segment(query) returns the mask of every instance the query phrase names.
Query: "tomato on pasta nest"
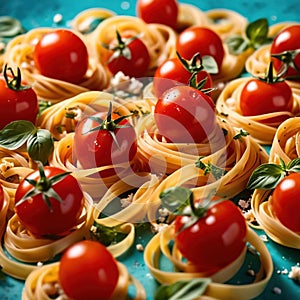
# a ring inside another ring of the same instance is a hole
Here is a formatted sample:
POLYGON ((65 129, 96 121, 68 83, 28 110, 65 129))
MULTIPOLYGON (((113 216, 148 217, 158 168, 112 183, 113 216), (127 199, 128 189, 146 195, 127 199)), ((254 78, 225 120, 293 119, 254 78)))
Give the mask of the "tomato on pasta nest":
POLYGON ((87 299, 92 300, 104 299, 109 299, 113 293, 118 282, 119 272, 116 261, 110 252, 103 245, 98 242, 89 240, 85 240, 76 243, 71 246, 64 252, 60 261, 59 272, 59 281, 65 294, 74 300, 83 300, 87 299))
POLYGON ((154 116, 155 122, 159 133, 169 141, 175 143, 201 143, 212 133, 217 126, 217 120, 215 110, 215 106, 211 97, 193 87, 181 85, 171 88, 164 92, 155 105, 154 116))
POLYGON ((6 65, 4 67, 3 75, 0 79, 0 103, 1 107, 0 114, 0 129, 4 128, 5 126, 14 121, 21 120, 26 120, 35 123, 38 113, 39 109, 37 96, 35 92, 31 86, 27 86, 22 84, 21 76, 21 72, 18 67, 16 75, 11 68, 6 65), (7 73, 10 71, 11 74, 7 73))
POLYGON ((156 97, 160 97, 164 92, 172 87, 180 85, 188 85, 194 74, 196 73, 196 80, 199 84, 203 80, 203 89, 211 89, 213 86, 213 82, 210 73, 216 72, 216 67, 211 70, 207 69, 203 64, 203 61, 199 53, 195 54, 190 61, 183 59, 178 52, 176 57, 168 59, 159 66, 156 70, 154 74, 153 83, 153 92, 156 97))
POLYGON ((300 177, 300 173, 292 173, 287 176, 283 178, 280 182, 275 188, 271 198, 271 203, 272 209, 274 213, 280 222, 285 226, 300 235, 300 228, 299 207, 300 177))
POLYGON ((218 73, 221 72, 223 60, 225 55, 225 51, 224 49, 222 40, 220 36, 210 28, 199 26, 193 26, 186 29, 179 34, 176 44, 176 49, 184 59, 191 59, 195 53, 199 53, 203 57, 207 55, 213 57, 216 62, 218 66, 218 73))
POLYGON ((188 189, 181 187, 174 187, 163 191, 160 196, 162 200, 163 205, 171 207, 174 211, 175 216, 175 244, 178 249, 191 265, 190 272, 204 272, 208 274, 212 274, 222 269, 237 259, 242 253, 245 248, 246 244, 247 224, 239 208, 230 200, 219 199, 215 197, 211 199, 200 199, 194 200, 192 192, 188 189), (178 207, 173 207, 175 203, 178 207))
POLYGON ((286 77, 289 79, 293 79, 300 80, 300 55, 299 51, 300 45, 300 25, 296 24, 287 27, 281 30, 275 37, 272 43, 270 52, 272 57, 273 57, 274 67, 277 72, 281 72, 286 77))
POLYGON ((177 0, 138 0, 136 6, 137 15, 144 21, 147 23, 158 23, 166 25, 176 29, 179 10, 179 6, 177 0))
POLYGON ((129 167, 137 151, 137 139, 135 130, 128 120, 128 116, 121 116, 112 112, 112 107, 110 102, 109 112, 101 112, 85 118, 78 123, 75 131, 73 147, 74 147, 74 158, 78 160, 81 166, 85 169, 107 166, 111 166, 111 168, 99 172, 100 177, 102 178, 115 175, 118 171, 116 166, 119 164, 128 164, 129 167))
POLYGON ((88 69, 88 50, 81 38, 71 31, 66 29, 57 29, 59 30, 54 30, 46 34, 40 39, 35 47, 34 54, 34 61, 37 68, 42 75, 52 78, 76 84, 81 82, 88 69))
MULTIPOLYGON (((285 112, 283 111, 291 112, 293 108, 293 93, 291 87, 282 79, 278 77, 274 77, 272 72, 273 66, 271 62, 267 76, 264 78, 253 78, 246 82, 246 83, 242 89, 240 96, 240 107, 241 111, 244 116, 253 116, 276 112, 285 112)), ((285 120, 286 116, 284 117, 277 117, 275 121, 274 118, 268 120, 269 122, 272 121, 281 122, 285 120)))
POLYGON ((84 206, 84 197, 80 186, 77 180, 67 172, 55 167, 48 166, 44 167, 40 163, 39 169, 32 172, 23 179, 18 186, 15 196, 15 210, 19 220, 35 237, 44 237, 53 238, 67 234, 73 227, 77 225, 84 206))

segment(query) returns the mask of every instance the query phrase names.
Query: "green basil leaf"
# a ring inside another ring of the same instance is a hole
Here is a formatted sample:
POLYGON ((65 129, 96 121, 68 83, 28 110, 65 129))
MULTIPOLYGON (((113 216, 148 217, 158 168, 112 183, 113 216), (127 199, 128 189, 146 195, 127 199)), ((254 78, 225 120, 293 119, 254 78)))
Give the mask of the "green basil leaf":
POLYGON ((248 189, 272 189, 276 187, 279 182, 283 179, 286 174, 284 169, 281 165, 275 164, 262 164, 254 170, 254 171, 250 177, 247 186, 248 189))
POLYGON ((218 66, 216 61, 212 56, 206 55, 202 57, 202 65, 207 72, 211 74, 217 74, 219 71, 218 66))
POLYGON ((266 18, 262 18, 250 23, 249 24, 246 29, 246 35, 250 41, 253 47, 256 48, 264 43, 269 39, 267 38, 269 29, 268 21, 266 18))
POLYGON ((22 120, 18 121, 14 121, 10 123, 0 131, 0 146, 7 149, 11 150, 15 150, 22 146, 32 134, 36 129, 33 123, 30 122, 25 120, 22 120))
POLYGON ((247 40, 240 36, 235 36, 227 38, 226 42, 230 54, 238 55, 242 53, 249 48, 249 44, 247 40))
POLYGON ((294 159, 289 162, 286 167, 287 169, 287 171, 292 172, 300 172, 300 157, 295 159, 294 159))
POLYGON ((209 278, 195 278, 195 279, 179 281, 173 284, 167 285, 161 285, 157 290, 154 296, 155 300, 165 299, 168 300, 192 300, 199 297, 199 296, 203 295, 208 285, 212 280, 209 278))
POLYGON ((27 150, 29 155, 33 160, 37 161, 41 161, 44 165, 47 163, 49 155, 53 152, 54 148, 54 143, 53 138, 51 134, 48 130, 44 129, 38 129, 37 131, 28 138, 27 145, 27 150))
POLYGON ((182 187, 172 187, 167 189, 160 194, 160 199, 161 197, 163 207, 167 208, 169 211, 174 212, 181 212, 182 209, 189 204, 190 200, 192 196, 192 192, 190 189, 182 187))

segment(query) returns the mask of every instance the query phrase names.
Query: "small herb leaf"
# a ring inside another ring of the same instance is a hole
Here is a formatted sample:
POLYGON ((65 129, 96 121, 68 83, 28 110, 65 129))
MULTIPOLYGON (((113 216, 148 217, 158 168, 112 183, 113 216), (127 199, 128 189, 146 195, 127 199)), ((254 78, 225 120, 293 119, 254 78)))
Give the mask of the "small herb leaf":
POLYGON ((246 29, 246 35, 250 41, 253 47, 255 48, 264 44, 267 39, 268 32, 269 30, 268 20, 265 18, 261 18, 249 24, 246 29))
POLYGON ((161 197, 163 207, 167 208, 170 211, 179 214, 182 212, 183 208, 187 206, 190 202, 190 200, 192 196, 192 191, 189 189, 182 187, 172 187, 167 189, 160 194, 160 199, 161 197))
POLYGON ((196 279, 177 281, 176 283, 168 285, 161 285, 157 290, 154 297, 155 300, 163 299, 174 300, 190 300, 195 299, 204 294, 207 287, 211 280, 210 278, 194 278, 196 279))
POLYGON ((0 146, 7 149, 11 150, 15 150, 22 146, 32 134, 35 130, 35 128, 34 124, 30 122, 25 120, 20 120, 22 121, 14 121, 10 123, 0 131, 0 146))
POLYGON ((34 134, 30 134, 27 141, 27 150, 29 155, 32 159, 36 161, 40 161, 44 164, 46 164, 49 156, 53 151, 54 149, 54 143, 53 138, 51 134, 48 130, 42 129, 38 129, 34 134))
POLYGON ((208 73, 213 74, 217 74, 219 71, 217 63, 215 59, 211 56, 206 55, 202 57, 202 64, 204 68, 208 73))
POLYGON ((276 187, 279 182, 283 179, 286 174, 285 170, 284 169, 281 165, 271 163, 269 164, 263 164, 256 168, 250 177, 247 186, 248 189, 272 189, 276 187))

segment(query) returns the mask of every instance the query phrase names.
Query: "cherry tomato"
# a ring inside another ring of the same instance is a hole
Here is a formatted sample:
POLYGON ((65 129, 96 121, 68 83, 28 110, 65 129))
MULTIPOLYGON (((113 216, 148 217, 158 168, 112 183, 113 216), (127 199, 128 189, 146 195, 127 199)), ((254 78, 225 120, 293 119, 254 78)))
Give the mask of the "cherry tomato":
MULTIPOLYGON (((287 27, 280 31, 274 39, 271 46, 271 55, 282 53, 287 51, 295 50, 300 48, 300 25, 292 25, 287 27)), ((298 54, 288 63, 289 65, 287 72, 285 76, 289 77, 296 76, 300 76, 299 72, 300 66, 300 54, 298 54), (290 65, 294 64, 297 69, 296 69, 290 65)), ((280 70, 283 64, 280 59, 273 58, 274 67, 277 72, 280 70)))
MULTIPOLYGON (((161 97, 163 93, 168 89, 175 86, 180 85, 188 85, 192 75, 192 72, 186 69, 182 63, 179 58, 170 58, 160 65, 156 70, 154 75, 153 84, 153 92, 156 97, 161 97)), ((212 88, 213 84, 212 79, 209 73, 204 69, 203 69, 197 73, 197 82, 206 79, 206 82, 203 88, 206 89, 212 88)))
POLYGON ((35 47, 34 54, 34 61, 37 68, 42 75, 52 78, 76 84, 81 82, 88 69, 88 53, 86 45, 80 37, 71 31, 66 29, 58 29, 45 34, 39 41, 35 47))
POLYGON ((208 55, 213 57, 217 63, 219 72, 221 71, 222 64, 224 57, 225 53, 222 41, 220 37, 217 33, 210 29, 205 27, 193 26, 186 29, 179 34, 176 44, 176 48, 180 55, 186 59, 191 59, 195 53, 200 53, 201 57, 208 55))
POLYGON ((101 243, 94 241, 86 240, 75 243, 64 252, 60 261, 59 270, 59 280, 63 290, 67 296, 75 300, 96 300, 101 299, 105 300, 110 298, 118 282, 119 274, 117 263, 111 253, 101 243))
POLYGON ((240 107, 241 111, 244 116, 252 116, 270 113, 275 112, 286 111, 291 112, 293 105, 293 94, 291 89, 289 85, 284 81, 269 83, 255 78, 249 80, 242 89, 240 97, 240 107))
MULTIPOLYGON (((75 157, 77 158, 83 168, 86 169, 104 166, 116 165, 122 163, 130 163, 133 159, 137 151, 137 139, 135 130, 127 119, 110 112, 99 112, 80 121, 75 129, 74 142, 73 144, 75 157), (94 129, 98 127, 98 131, 94 129)), ((101 177, 113 176, 117 170, 109 169, 100 172, 101 177)))
POLYGON ((150 57, 149 52, 146 46, 142 40, 137 37, 129 36, 121 37, 117 31, 117 46, 113 40, 112 44, 107 47, 110 51, 110 53, 108 56, 107 65, 112 74, 115 74, 120 71, 124 73, 125 75, 136 78, 145 76, 147 74, 148 68, 150 64, 150 57))
POLYGON ((281 223, 288 228, 300 235, 300 228, 299 207, 300 177, 300 173, 292 173, 282 179, 282 180, 276 187, 272 195, 271 201, 272 209, 274 213, 281 223))
POLYGON ((43 168, 40 166, 39 170, 35 170, 23 179, 18 186, 15 196, 15 211, 21 223, 34 235, 38 237, 50 237, 60 235, 64 235, 76 225, 83 209, 84 201, 83 194, 80 186, 76 179, 71 175, 58 168, 47 166, 43 168), (62 174, 60 179, 55 180, 55 176, 62 174), (29 191, 34 191, 32 195, 26 196, 29 191))
POLYGON ((245 240, 247 229, 245 220, 237 206, 229 200, 218 202, 207 210, 205 215, 201 217, 192 225, 182 229, 187 223, 191 221, 191 216, 176 216, 175 223, 175 242, 179 250, 184 257, 194 265, 195 271, 208 272, 213 273, 225 267, 239 257, 245 246, 245 240))
POLYGON ((26 120, 35 123, 39 108, 37 96, 34 90, 30 86, 22 85, 21 80, 21 73, 19 68, 16 76, 13 71, 10 67, 5 66, 4 68, 3 77, 0 78, 0 107, 1 105, 0 114, 0 129, 4 128, 5 126, 14 121, 21 120, 26 120), (10 71, 12 76, 7 72, 10 71))
POLYGON ((176 29, 179 10, 179 6, 177 0, 138 0, 136 7, 137 12, 137 16, 144 20, 147 23, 157 23, 166 25, 176 29))
POLYGON ((215 111, 215 106, 211 97, 196 89, 189 86, 177 86, 167 90, 157 102, 154 111, 154 117, 158 132, 168 140, 174 143, 200 143, 205 140, 217 126, 217 123, 215 111))

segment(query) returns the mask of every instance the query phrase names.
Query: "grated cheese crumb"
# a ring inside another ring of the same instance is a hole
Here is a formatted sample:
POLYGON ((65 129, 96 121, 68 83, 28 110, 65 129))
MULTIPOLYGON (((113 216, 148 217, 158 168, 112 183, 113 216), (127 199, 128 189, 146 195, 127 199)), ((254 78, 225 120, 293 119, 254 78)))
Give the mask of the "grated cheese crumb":
POLYGON ((292 266, 291 269, 290 273, 289 271, 288 277, 294 280, 299 283, 300 283, 300 267, 298 266, 292 266))
POLYGON ((274 287, 272 291, 273 291, 274 294, 280 295, 282 292, 280 288, 278 287, 274 287))
POLYGON ((53 18, 53 22, 57 24, 61 22, 63 18, 62 14, 56 13, 58 14, 55 14, 53 18))
POLYGON ((137 244, 136 247, 137 250, 142 252, 143 250, 144 252, 144 248, 142 244, 137 244))
POLYGON ((122 208, 126 208, 127 207, 132 203, 133 199, 133 193, 129 194, 127 198, 124 198, 120 199, 121 205, 122 208))
POLYGON ((158 223, 160 224, 154 223, 156 224, 152 224, 152 232, 155 233, 159 233, 161 232, 168 227, 168 224, 162 223, 158 223))

